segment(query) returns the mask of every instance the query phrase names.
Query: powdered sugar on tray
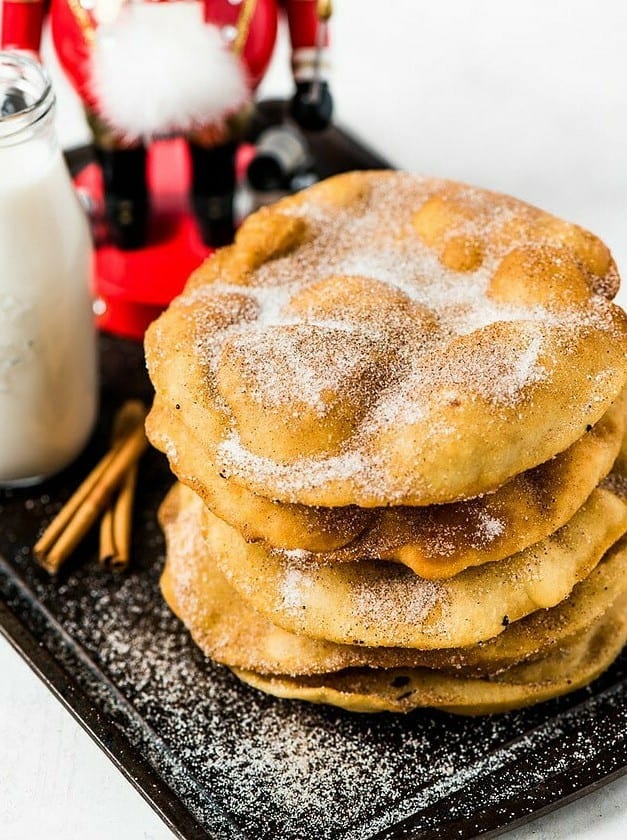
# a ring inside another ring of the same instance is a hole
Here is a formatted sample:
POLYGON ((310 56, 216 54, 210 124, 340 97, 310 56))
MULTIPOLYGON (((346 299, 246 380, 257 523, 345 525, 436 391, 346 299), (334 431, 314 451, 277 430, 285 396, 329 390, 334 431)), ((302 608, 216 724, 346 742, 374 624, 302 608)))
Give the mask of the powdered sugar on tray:
MULTIPOLYGON (((539 785, 541 791, 566 794, 584 785, 577 773, 613 745, 618 756, 627 730, 627 708, 622 695, 583 692, 530 709, 499 716, 464 718, 426 711, 404 716, 353 715, 335 709, 273 699, 243 685, 226 669, 206 660, 162 601, 156 584, 162 561, 160 534, 141 530, 143 550, 140 566, 123 578, 106 576, 98 568, 97 559, 56 587, 34 573, 29 580, 48 613, 42 639, 103 712, 114 721, 210 835, 223 840, 365 840, 417 813, 414 829, 395 829, 400 837, 448 824, 449 819, 479 820, 489 806, 507 808, 539 785)), ((529 800, 530 811, 551 800, 529 800)), ((25 568, 35 570, 26 556, 25 568)))

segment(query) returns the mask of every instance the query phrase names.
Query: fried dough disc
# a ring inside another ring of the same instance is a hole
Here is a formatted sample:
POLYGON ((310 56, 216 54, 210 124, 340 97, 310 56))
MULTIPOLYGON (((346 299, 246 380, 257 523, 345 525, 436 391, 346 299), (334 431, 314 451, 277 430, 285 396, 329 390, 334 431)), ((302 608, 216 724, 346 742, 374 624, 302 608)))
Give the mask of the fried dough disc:
POLYGON ((513 622, 541 608, 552 607, 567 597, 576 583, 587 576, 605 553, 627 530, 627 505, 611 492, 597 488, 571 520, 556 533, 512 557, 467 570, 450 579, 434 581, 420 578, 407 568, 377 560, 313 567, 288 558, 285 552, 268 551, 261 545, 249 544, 230 526, 208 513, 203 520, 208 551, 234 589, 275 624, 291 632, 346 644, 427 649, 469 646, 498 635, 503 629, 503 615, 513 622))
POLYGON ((615 606, 592 627, 565 646, 540 659, 514 667, 494 677, 481 679, 453 676, 422 668, 385 670, 353 669, 339 673, 308 677, 263 676, 250 671, 233 668, 234 673, 244 682, 274 696, 328 704, 358 712, 407 712, 420 707, 428 707, 459 714, 472 715, 502 712, 538 703, 573 691, 590 683, 606 670, 619 654, 627 638, 627 610, 623 602, 615 606))
POLYGON ((617 273, 607 248, 594 235, 514 199, 463 185, 393 171, 340 175, 249 217, 238 231, 235 244, 211 257, 190 279, 185 291, 147 331, 146 358, 158 397, 202 443, 216 469, 261 496, 285 502, 327 507, 436 504, 466 499, 494 489, 568 448, 602 417, 627 382, 627 315, 609 301, 617 289, 617 273))
POLYGON ((202 501, 187 488, 179 484, 173 487, 161 507, 159 516, 167 541, 166 565, 160 582, 165 600, 190 631, 194 640, 206 655, 224 664, 265 674, 304 675, 332 672, 354 667, 390 668, 405 667, 429 667, 451 672, 477 675, 496 672, 541 654, 586 629, 599 619, 627 589, 627 540, 622 540, 608 552, 603 560, 573 591, 569 598, 549 610, 540 610, 511 625, 499 636, 478 646, 444 650, 417 651, 399 648, 373 648, 338 644, 295 635, 274 625, 239 596, 229 585, 209 554, 200 532, 202 501))
MULTIPOLYGON (((215 514, 238 529, 248 541, 263 541, 280 548, 304 548, 314 551, 328 551, 345 546, 357 537, 377 514, 374 510, 354 507, 326 508, 276 502, 253 493, 234 481, 220 476, 201 442, 191 433, 177 416, 166 408, 162 400, 157 397, 147 420, 146 428, 152 444, 167 455, 171 468, 180 481, 195 491, 215 514)), ((595 429, 602 424, 608 453, 611 447, 609 427, 605 427, 605 415, 595 429)), ((592 457, 594 463, 600 466, 601 444, 592 457)), ((594 439, 600 444, 599 434, 594 430, 594 439)))
POLYGON ((171 467, 180 480, 197 492, 211 511, 241 532, 247 541, 264 541, 272 547, 316 551, 301 559, 317 563, 336 563, 376 557, 403 563, 425 578, 449 577, 468 567, 507 557, 548 536, 568 521, 609 471, 619 451, 625 426, 625 395, 621 396, 598 423, 563 453, 536 468, 516 476, 493 493, 472 500, 422 508, 399 507, 378 509, 340 508, 312 508, 275 502, 253 494, 232 480, 220 478, 200 444, 175 415, 158 403, 153 409, 147 425, 152 442, 168 455, 171 467))
POLYGON ((424 578, 437 579, 452 577, 467 568, 509 557, 548 537, 571 519, 603 478, 609 473, 621 446, 625 425, 625 404, 622 395, 597 424, 564 452, 544 464, 516 476, 492 493, 470 500, 418 508, 390 508, 381 512, 378 520, 345 548, 323 553, 299 554, 299 560, 333 564, 371 557, 402 563, 424 578))

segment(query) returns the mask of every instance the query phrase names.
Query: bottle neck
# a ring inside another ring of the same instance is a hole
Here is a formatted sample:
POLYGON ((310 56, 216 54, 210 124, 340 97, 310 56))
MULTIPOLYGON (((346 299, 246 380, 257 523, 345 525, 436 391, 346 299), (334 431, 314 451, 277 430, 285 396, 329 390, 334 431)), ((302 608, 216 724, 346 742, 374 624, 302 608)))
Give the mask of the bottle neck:
POLYGON ((40 137, 47 137, 53 143, 52 123, 54 116, 55 99, 48 74, 36 60, 16 52, 0 52, 0 148, 18 145, 40 137))

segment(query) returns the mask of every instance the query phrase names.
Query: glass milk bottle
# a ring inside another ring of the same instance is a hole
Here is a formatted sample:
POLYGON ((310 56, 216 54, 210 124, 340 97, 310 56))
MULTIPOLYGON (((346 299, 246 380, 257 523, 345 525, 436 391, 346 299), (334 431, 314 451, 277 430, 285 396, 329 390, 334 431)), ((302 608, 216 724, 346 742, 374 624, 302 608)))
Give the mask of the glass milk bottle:
POLYGON ((82 450, 92 430, 97 410, 96 347, 90 293, 92 250, 87 221, 79 204, 53 131, 54 97, 48 77, 36 62, 20 54, 0 52, 0 486, 33 484, 62 469, 82 450))

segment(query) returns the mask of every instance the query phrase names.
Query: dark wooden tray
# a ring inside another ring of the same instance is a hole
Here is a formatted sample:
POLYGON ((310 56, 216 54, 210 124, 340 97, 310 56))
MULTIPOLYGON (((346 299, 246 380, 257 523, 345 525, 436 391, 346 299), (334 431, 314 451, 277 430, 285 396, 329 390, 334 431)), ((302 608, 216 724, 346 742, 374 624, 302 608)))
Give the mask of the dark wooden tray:
MULTIPOLYGON (((30 551, 37 535, 105 449, 114 409, 128 396, 151 397, 140 346, 104 335, 101 340, 102 406, 99 425, 87 450, 71 468, 36 489, 0 492, 0 630, 180 838, 269 840, 350 840, 412 838, 436 840, 490 836, 573 799, 623 773, 627 764, 627 692, 625 656, 589 688, 529 710, 471 720, 422 710, 405 717, 353 715, 334 709, 275 700, 240 684, 227 670, 205 660, 160 598, 158 579, 163 560, 163 541, 156 522, 156 509, 172 480, 163 457, 151 450, 143 460, 136 509, 132 569, 123 576, 112 576, 98 569, 95 538, 88 539, 59 579, 52 581, 34 565, 30 551)), ((376 166, 383 162, 335 130, 321 142, 326 173, 353 166, 376 166)))

